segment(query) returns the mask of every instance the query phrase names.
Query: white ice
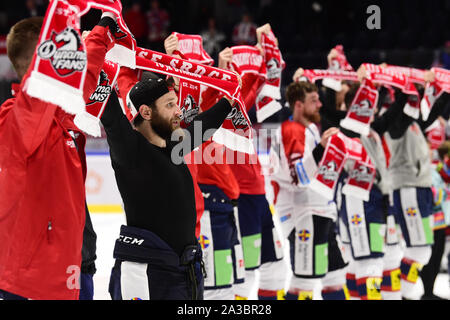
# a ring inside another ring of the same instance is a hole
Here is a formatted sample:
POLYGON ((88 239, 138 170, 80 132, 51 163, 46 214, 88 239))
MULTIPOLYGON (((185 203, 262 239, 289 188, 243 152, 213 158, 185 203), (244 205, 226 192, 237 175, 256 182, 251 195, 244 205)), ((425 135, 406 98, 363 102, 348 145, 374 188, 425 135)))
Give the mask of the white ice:
MULTIPOLYGON (((108 287, 111 269, 114 263, 113 252, 115 241, 119 234, 120 226, 125 223, 125 218, 124 214, 98 213, 93 213, 91 216, 94 228, 97 234, 97 258, 96 263, 97 271, 94 277, 94 300, 111 300, 110 296, 108 292, 108 287)), ((449 277, 447 273, 440 273, 437 278, 434 289, 435 294, 444 298, 450 299, 449 277)), ((423 292, 422 282, 420 280, 415 288, 415 296, 418 300, 423 292)), ((320 288, 316 288, 314 295, 315 299, 320 300, 320 288)), ((256 299, 256 285, 251 292, 250 299, 256 299)), ((288 253, 285 249, 285 257, 288 257, 288 253)), ((259 279, 258 273, 256 279, 259 279)))

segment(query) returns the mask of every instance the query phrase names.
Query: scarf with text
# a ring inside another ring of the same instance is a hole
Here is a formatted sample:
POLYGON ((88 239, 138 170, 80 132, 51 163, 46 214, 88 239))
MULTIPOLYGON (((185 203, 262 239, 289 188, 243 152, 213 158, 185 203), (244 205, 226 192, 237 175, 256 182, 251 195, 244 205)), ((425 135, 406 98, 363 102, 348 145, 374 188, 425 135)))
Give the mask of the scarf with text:
POLYGON ((347 113, 346 118, 341 121, 340 126, 344 128, 355 132, 360 134, 364 136, 368 136, 370 129, 370 124, 371 120, 374 115, 375 110, 378 100, 378 91, 370 80, 364 79, 357 92, 354 99, 351 104, 347 113))
MULTIPOLYGON (((83 98, 83 91, 87 68, 87 57, 85 44, 80 34, 80 18, 92 8, 111 12, 118 16, 118 22, 121 23, 121 14, 122 6, 120 1, 102 0, 52 0, 48 5, 41 30, 35 54, 31 63, 31 73, 24 88, 28 95, 59 106, 65 111, 71 114, 85 113, 85 102, 83 98)), ((109 36, 112 44, 114 42, 113 35, 109 36)))
POLYGON ((114 88, 120 69, 118 64, 105 60, 104 64, 100 73, 96 89, 90 96, 86 104, 86 111, 78 114, 74 117, 74 122, 77 127, 86 133, 96 137, 101 137, 100 120, 111 93, 114 88))
POLYGON ((266 81, 262 87, 256 99, 256 116, 258 122, 262 122, 269 117, 280 110, 282 108, 281 104, 276 100, 281 100, 281 91, 280 93, 282 71, 286 66, 276 40, 275 36, 272 31, 268 34, 263 33, 261 37, 261 45, 264 52, 264 62, 266 66, 266 81))
POLYGON ((136 68, 179 78, 182 81, 186 81, 210 87, 218 91, 236 102, 227 118, 219 129, 213 136, 213 140, 233 150, 248 153, 254 153, 252 141, 252 136, 251 123, 248 117, 241 95, 237 73, 205 65, 198 64, 181 58, 177 58, 158 52, 142 48, 138 48, 136 58, 136 68))
POLYGON ((201 35, 191 35, 174 32, 172 33, 177 37, 179 46, 179 51, 183 54, 185 59, 199 64, 212 65, 214 64, 214 60, 210 56, 203 48, 203 41, 201 35))
POLYGON ((354 163, 349 171, 349 176, 342 190, 343 194, 349 194, 365 201, 369 200, 370 191, 373 185, 375 178, 375 169, 359 139, 355 138, 350 138, 341 133, 339 133, 330 138, 321 161, 319 164, 319 169, 311 183, 311 188, 331 201, 334 197, 335 189, 340 175, 347 161, 351 160, 354 163))

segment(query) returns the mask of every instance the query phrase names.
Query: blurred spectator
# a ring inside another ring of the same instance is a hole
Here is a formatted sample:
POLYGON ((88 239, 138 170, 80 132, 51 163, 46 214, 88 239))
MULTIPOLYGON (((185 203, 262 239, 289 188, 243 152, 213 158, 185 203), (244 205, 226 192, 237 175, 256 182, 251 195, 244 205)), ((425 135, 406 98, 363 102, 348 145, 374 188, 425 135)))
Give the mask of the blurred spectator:
POLYGON ((446 42, 444 49, 441 55, 441 61, 443 68, 448 69, 450 69, 450 40, 446 42))
POLYGON ((168 28, 170 24, 170 20, 169 15, 166 10, 160 8, 159 0, 152 0, 150 3, 150 9, 147 13, 147 19, 149 31, 148 38, 149 44, 149 48, 153 50, 164 52, 164 45, 163 40, 169 35, 168 28))
POLYGON ((256 30, 257 26, 253 23, 249 14, 243 14, 241 22, 236 25, 233 30, 232 40, 235 45, 252 45, 256 44, 256 30))
POLYGON ((140 1, 134 0, 131 6, 124 14, 124 19, 131 32, 134 36, 137 41, 137 44, 142 47, 146 47, 148 28, 147 19, 144 13, 143 13, 140 1))
POLYGON ((45 8, 44 4, 42 0, 27 0, 25 1, 26 11, 23 18, 33 17, 38 16, 44 16, 45 14, 45 8))
POLYGON ((224 33, 216 29, 216 22, 214 18, 209 18, 208 23, 208 29, 203 31, 201 35, 203 39, 203 46, 206 52, 215 60, 217 60, 218 53, 222 50, 222 44, 225 39, 224 33))
POLYGON ((450 70, 450 40, 445 43, 445 44, 443 48, 436 51, 435 52, 435 58, 433 62, 432 67, 436 67, 443 68, 450 70))

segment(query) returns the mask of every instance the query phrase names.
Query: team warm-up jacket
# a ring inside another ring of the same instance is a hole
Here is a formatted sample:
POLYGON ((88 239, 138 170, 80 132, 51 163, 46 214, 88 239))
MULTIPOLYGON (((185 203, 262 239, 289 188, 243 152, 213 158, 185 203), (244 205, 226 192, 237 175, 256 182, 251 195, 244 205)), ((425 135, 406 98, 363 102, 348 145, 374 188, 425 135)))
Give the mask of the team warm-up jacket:
MULTIPOLYGON (((84 150, 83 135, 73 123, 73 117, 55 105, 29 96, 22 90, 32 70, 28 70, 13 98, 6 101, 0 109, 0 188, 2 192, 0 198, 0 289, 24 297, 34 299, 78 299, 79 293, 78 281, 81 261, 83 233, 86 213, 85 208, 85 160, 81 159, 69 130, 82 139, 77 141, 80 150, 84 150)), ((104 18, 91 32, 86 41, 88 67, 84 87, 84 97, 86 102, 97 85, 97 81, 106 53, 113 44, 107 25, 108 18, 104 18)))
POLYGON ((209 110, 198 115, 187 129, 188 133, 182 143, 166 141, 167 146, 162 148, 152 144, 140 133, 134 130, 122 110, 115 93, 113 93, 103 114, 101 120, 104 125, 110 150, 111 159, 119 191, 123 201, 128 226, 148 230, 154 233, 167 243, 177 254, 181 255, 186 246, 197 244, 197 240, 195 236, 196 216, 196 209, 193 179, 183 157, 191 152, 195 148, 199 146, 195 144, 193 122, 202 121, 202 137, 207 129, 218 129, 232 109, 230 104, 226 99, 222 99, 209 110))

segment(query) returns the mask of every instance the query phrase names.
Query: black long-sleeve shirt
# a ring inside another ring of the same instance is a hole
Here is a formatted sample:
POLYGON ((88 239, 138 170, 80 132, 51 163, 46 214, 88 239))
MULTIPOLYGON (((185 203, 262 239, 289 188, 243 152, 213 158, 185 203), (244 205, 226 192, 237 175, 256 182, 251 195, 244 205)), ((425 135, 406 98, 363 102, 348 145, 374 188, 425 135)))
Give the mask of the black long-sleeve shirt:
MULTIPOLYGON (((196 210, 193 180, 187 165, 180 159, 201 144, 203 140, 194 134, 194 125, 187 127, 187 134, 183 140, 183 149, 176 142, 166 141, 168 146, 161 148, 152 144, 140 133, 132 128, 130 123, 122 111, 115 93, 113 93, 103 114, 101 120, 104 125, 110 150, 111 160, 117 183, 124 205, 126 215, 127 225, 151 231, 157 235, 169 245, 180 256, 185 247, 196 243, 195 233, 196 215, 196 210)), ((201 122, 202 126, 202 137, 206 130, 218 129, 232 109, 229 102, 225 99, 221 99, 215 106, 197 116, 192 123, 201 122)))

